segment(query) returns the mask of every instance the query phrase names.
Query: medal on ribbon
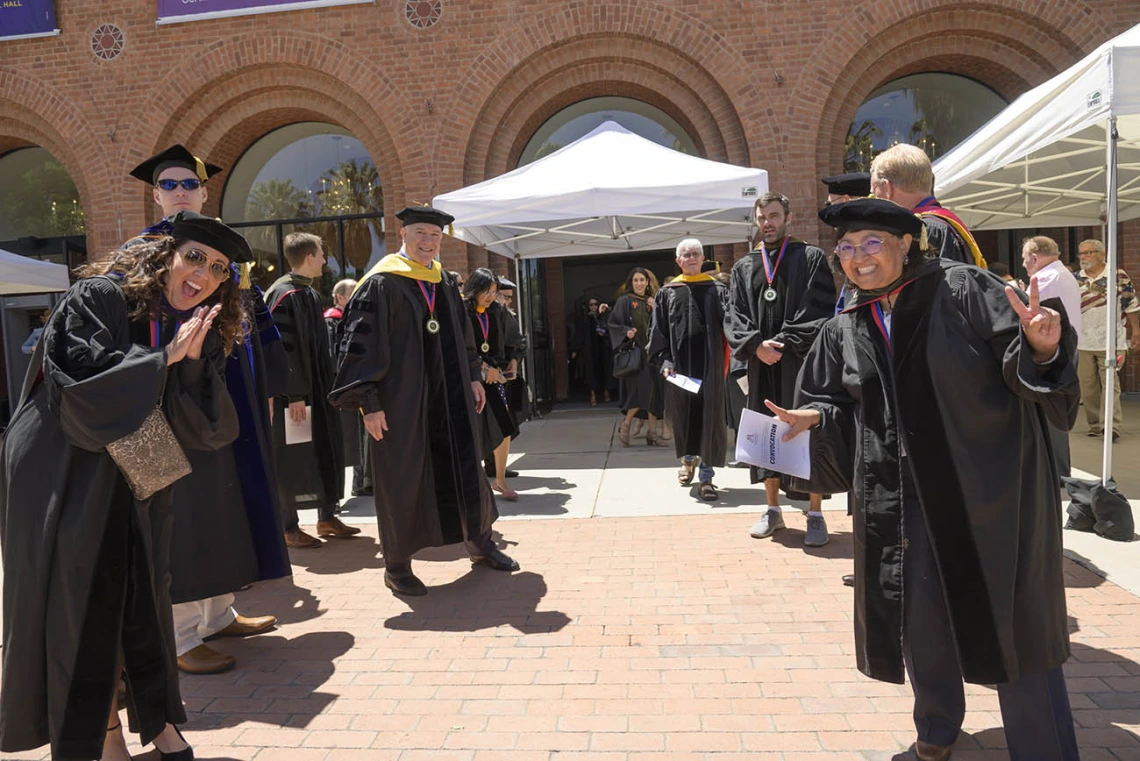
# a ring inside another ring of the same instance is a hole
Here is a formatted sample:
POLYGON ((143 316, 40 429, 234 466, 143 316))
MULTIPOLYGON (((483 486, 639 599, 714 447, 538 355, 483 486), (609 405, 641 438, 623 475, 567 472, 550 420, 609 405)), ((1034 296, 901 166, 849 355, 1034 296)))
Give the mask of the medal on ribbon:
POLYGON ((438 334, 440 330, 440 324, 434 314, 434 309, 437 293, 435 284, 428 284, 426 287, 423 281, 417 280, 417 283, 427 303, 429 311, 429 318, 424 325, 429 334, 438 334))
POLYGON ((483 338, 483 342, 480 347, 480 351, 484 354, 490 353, 489 336, 489 314, 476 312, 476 317, 480 327, 483 338))
POLYGON ((767 280, 769 285, 764 291, 762 296, 765 301, 770 303, 776 301, 777 297, 777 293, 774 287, 774 279, 791 238, 786 236, 781 246, 775 263, 771 264, 763 241, 761 241, 761 256, 767 280))

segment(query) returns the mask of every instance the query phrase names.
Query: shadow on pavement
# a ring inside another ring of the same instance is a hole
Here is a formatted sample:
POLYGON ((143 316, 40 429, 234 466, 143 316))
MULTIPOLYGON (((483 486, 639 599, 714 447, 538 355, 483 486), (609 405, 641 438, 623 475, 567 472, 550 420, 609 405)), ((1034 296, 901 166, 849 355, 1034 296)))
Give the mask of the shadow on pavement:
MULTIPOLYGON (((292 727, 306 727, 339 697, 336 693, 318 691, 335 673, 334 661, 349 651, 355 643, 355 638, 344 630, 308 633, 291 639, 270 635, 262 635, 241 640, 220 640, 218 649, 238 658, 239 668, 222 675, 196 676, 182 675, 180 684, 187 707, 188 722, 185 728, 190 732, 235 727, 250 722, 292 727)), ((195 741, 192 733, 187 739, 192 745, 195 741)))
MULTIPOLYGON (((1108 758, 1097 753, 1116 752, 1111 758, 1131 758, 1140 744, 1140 736, 1126 728, 1140 725, 1140 664, 1110 650, 1091 647, 1087 644, 1074 642, 1071 646, 1071 656, 1064 667, 1079 749, 1088 758, 1108 758)), ((969 759, 973 753, 985 758, 984 751, 1004 751, 1007 747, 1004 728, 999 726, 970 734, 963 734, 955 746, 955 758, 969 759)), ((1087 568, 1071 565, 1066 567, 1065 584, 1067 589, 1087 589, 1099 587, 1105 580, 1087 568)), ((1069 615, 1069 633, 1081 631, 1078 618, 1069 615)), ((893 756, 892 761, 911 761, 913 754, 904 753, 893 756)))
MULTIPOLYGON (((518 500, 513 502, 499 498, 497 502, 497 508, 500 515, 504 517, 521 516, 551 516, 568 514, 569 510, 565 505, 571 498, 569 494, 520 492, 518 500)), ((525 479, 514 479, 520 481, 525 479)))
POLYGON ((540 602, 547 592, 547 586, 542 576, 532 572, 505 573, 481 567, 475 567, 462 577, 445 585, 430 587, 427 596, 400 598, 411 610, 384 621, 384 628, 407 631, 430 631, 469 632, 509 625, 524 634, 559 632, 571 619, 561 611, 537 611, 540 602))
POLYGON ((291 563, 296 566, 301 566, 313 573, 323 575, 348 573, 359 570, 381 568, 382 564, 378 557, 379 545, 372 537, 363 534, 354 537, 338 539, 334 538, 324 541, 320 547, 309 549, 299 549, 293 548, 289 549, 291 563))
POLYGON ((290 577, 255 584, 249 591, 238 593, 234 606, 240 614, 248 616, 273 615, 277 617, 279 625, 300 623, 322 616, 325 611, 321 609, 319 601, 309 589, 296 585, 290 577))

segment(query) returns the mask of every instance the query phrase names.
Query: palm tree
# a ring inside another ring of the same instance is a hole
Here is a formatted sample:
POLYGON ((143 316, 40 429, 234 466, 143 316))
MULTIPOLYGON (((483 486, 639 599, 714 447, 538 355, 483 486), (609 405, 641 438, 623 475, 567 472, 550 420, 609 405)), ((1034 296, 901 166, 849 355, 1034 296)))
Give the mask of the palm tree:
POLYGON ((379 176, 372 162, 351 159, 340 163, 321 177, 321 188, 317 193, 317 216, 335 216, 370 213, 380 215, 377 219, 363 219, 345 220, 343 224, 344 236, 343 247, 348 267, 360 270, 366 266, 372 254, 372 231, 378 238, 382 237, 381 222, 383 214, 383 194, 379 176))

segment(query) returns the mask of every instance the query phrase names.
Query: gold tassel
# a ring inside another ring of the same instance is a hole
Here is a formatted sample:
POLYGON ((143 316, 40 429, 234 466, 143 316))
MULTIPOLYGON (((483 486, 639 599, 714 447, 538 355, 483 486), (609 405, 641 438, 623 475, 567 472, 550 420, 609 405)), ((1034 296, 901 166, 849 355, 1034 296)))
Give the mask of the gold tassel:
POLYGON ((205 182, 208 178, 208 174, 206 170, 204 162, 196 156, 194 156, 195 166, 195 172, 200 181, 205 182))
POLYGON ((923 222, 919 240, 919 250, 926 253, 929 249, 929 245, 927 229, 923 222))
POLYGON ((248 290, 252 287, 251 274, 253 263, 244 263, 239 265, 239 290, 248 290))

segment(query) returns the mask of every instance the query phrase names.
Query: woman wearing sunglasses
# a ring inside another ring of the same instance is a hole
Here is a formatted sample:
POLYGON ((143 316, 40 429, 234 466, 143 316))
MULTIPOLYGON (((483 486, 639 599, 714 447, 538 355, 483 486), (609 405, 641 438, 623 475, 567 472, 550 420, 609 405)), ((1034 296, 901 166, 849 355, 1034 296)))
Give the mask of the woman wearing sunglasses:
POLYGON ((220 448, 236 438, 239 423, 223 378, 224 358, 244 341, 245 321, 231 264, 250 260, 250 247, 239 234, 214 219, 185 211, 171 220, 171 237, 117 251, 107 259, 85 268, 49 318, 0 454, 0 535, 3 539, 5 627, 0 722, 0 751, 25 751, 51 742, 53 760, 129 761, 114 693, 120 671, 125 673, 131 727, 145 744, 153 742, 164 761, 190 761, 194 754, 173 725, 186 721, 179 693, 166 559, 171 530, 170 485, 142 500, 123 473, 139 474, 139 464, 113 459, 107 448, 131 438, 158 409, 182 450, 220 448))
POLYGON ((791 428, 785 440, 812 428, 813 478, 837 481, 813 484, 813 490, 841 490, 854 473, 856 666, 871 678, 902 684, 905 669, 915 694, 916 757, 922 761, 947 761, 966 715, 963 682, 996 685, 1011 761, 1077 761, 1078 752, 1062 667, 1069 655, 1061 534, 1061 507, 1047 424, 1070 430, 1078 410, 1079 386, 1073 360, 1077 340, 1057 299, 1041 305, 1035 277, 1027 298, 981 268, 927 256, 923 222, 910 211, 884 199, 864 199, 825 208, 818 216, 839 232, 834 261, 848 282, 848 308, 826 323, 805 361, 793 411, 766 403, 791 428))

